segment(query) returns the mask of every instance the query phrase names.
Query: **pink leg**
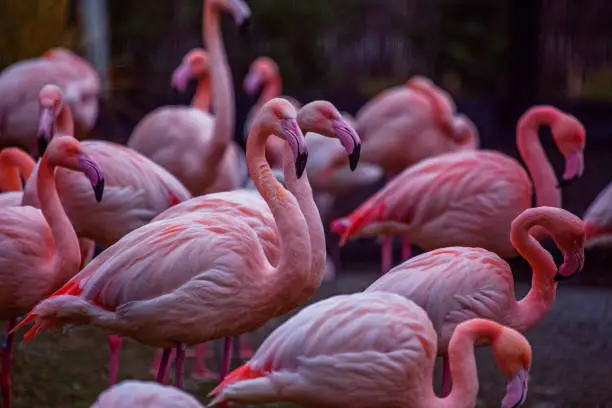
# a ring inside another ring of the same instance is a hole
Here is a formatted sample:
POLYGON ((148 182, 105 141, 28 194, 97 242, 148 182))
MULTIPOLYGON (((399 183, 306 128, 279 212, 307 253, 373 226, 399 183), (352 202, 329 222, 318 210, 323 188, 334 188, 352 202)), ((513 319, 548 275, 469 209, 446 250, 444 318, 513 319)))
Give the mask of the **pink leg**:
POLYGON ((450 373, 450 369, 448 357, 444 355, 443 360, 442 382, 441 397, 442 399, 449 395, 452 387, 452 379, 450 373))
POLYGON ((2 367, 0 373, 0 382, 2 393, 3 408, 10 408, 11 404, 11 381, 12 357, 12 350, 14 335, 9 333, 16 324, 16 319, 11 319, 6 323, 5 336, 5 344, 3 344, 2 357, 2 367))
POLYGON ((217 378, 218 374, 213 371, 208 369, 206 362, 206 358, 210 355, 213 354, 211 348, 206 346, 211 343, 203 343, 195 346, 195 366, 193 371, 191 377, 196 380, 209 380, 217 378))
POLYGON ((175 384, 176 388, 181 389, 183 388, 183 377, 184 369, 185 347, 180 344, 176 348, 176 353, 175 376, 175 384))
POLYGON ((383 275, 387 272, 392 268, 393 258, 393 237, 385 236, 381 236, 380 240, 381 250, 381 260, 382 264, 381 269, 381 275, 383 275))
POLYGON ((116 384, 118 376, 118 372, 120 357, 120 353, 122 344, 122 340, 120 336, 116 335, 109 335, 109 347, 110 351, 109 372, 109 376, 108 381, 109 383, 109 387, 116 384))
MULTIPOLYGON (((220 383, 229 372, 231 364, 231 360, 233 337, 226 337, 225 339, 222 359, 222 363, 220 371, 220 383)), ((229 403, 225 402, 219 405, 220 408, 229 408, 229 403)))
POLYGON ((156 378, 156 381, 161 384, 165 384, 166 373, 168 368, 168 364, 170 360, 170 356, 171 352, 172 349, 166 348, 167 349, 163 349, 163 351, 159 367, 156 378))
POLYGON ((402 262, 407 260, 411 258, 411 244, 408 236, 402 236, 402 262))

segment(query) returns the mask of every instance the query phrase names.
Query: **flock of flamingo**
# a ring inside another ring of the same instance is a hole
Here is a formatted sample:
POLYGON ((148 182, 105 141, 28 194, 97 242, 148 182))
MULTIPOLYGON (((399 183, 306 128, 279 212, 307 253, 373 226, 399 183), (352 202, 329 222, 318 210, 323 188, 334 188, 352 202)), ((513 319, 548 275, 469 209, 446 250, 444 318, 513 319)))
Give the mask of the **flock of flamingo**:
POLYGON ((325 100, 303 104, 283 96, 279 67, 267 56, 256 59, 243 83, 247 94, 262 92, 245 125, 246 155, 233 138, 235 127, 234 89, 220 28, 220 14, 230 13, 239 27, 249 20, 250 10, 243 0, 204 0, 203 49, 190 50, 172 76, 172 85, 183 92, 192 79, 199 83, 190 106, 166 106, 153 111, 137 125, 126 146, 99 140, 78 141, 74 136, 92 129, 98 114, 99 77, 90 64, 67 49, 53 48, 40 57, 13 64, 0 74, 0 265, 0 315, 7 323, 2 350, 0 380, 4 408, 10 408, 12 349, 16 329, 34 322, 23 338, 30 341, 45 330, 66 325, 93 325, 109 332, 109 387, 91 407, 203 407, 182 389, 186 347, 194 346, 196 379, 217 375, 206 366, 206 342, 225 338, 219 383, 209 404, 290 402, 309 407, 474 407, 479 388, 474 346, 490 345, 507 387, 501 408, 519 407, 525 400, 532 356, 529 341, 521 334, 536 325, 553 306, 557 283, 583 270, 585 245, 612 241, 612 184, 601 193, 582 219, 562 209, 560 187, 582 176, 586 131, 578 119, 551 106, 535 106, 526 111, 517 124, 517 147, 526 167, 501 152, 480 150, 477 127, 459 112, 449 94, 421 75, 381 93, 365 105, 353 119, 325 100), (253 354, 241 335, 257 329, 270 320, 305 305, 325 279, 334 279, 333 265, 328 261, 323 222, 336 195, 377 181, 387 176, 387 185, 343 219, 332 220, 331 229, 345 243, 350 239, 376 235, 382 242, 382 276, 361 293, 335 296, 307 306, 275 330, 253 354), (159 349, 153 364, 157 382, 117 381, 122 336, 159 349), (522 300, 515 299, 512 271, 504 258, 524 257, 533 269, 532 289, 522 300), (559 183, 538 138, 538 127, 549 125, 557 148, 566 158, 565 171, 559 183), (539 241, 550 237, 565 256, 559 268, 539 241), (397 234, 403 238, 403 262, 392 268, 391 239, 397 234), (443 359, 442 385, 436 394, 432 385, 436 356, 443 359), (235 347, 246 363, 230 373, 231 354, 235 347), (411 243, 429 251, 411 258, 411 243), (94 258, 94 243, 106 248, 94 258), (173 368, 175 386, 165 385, 173 368))

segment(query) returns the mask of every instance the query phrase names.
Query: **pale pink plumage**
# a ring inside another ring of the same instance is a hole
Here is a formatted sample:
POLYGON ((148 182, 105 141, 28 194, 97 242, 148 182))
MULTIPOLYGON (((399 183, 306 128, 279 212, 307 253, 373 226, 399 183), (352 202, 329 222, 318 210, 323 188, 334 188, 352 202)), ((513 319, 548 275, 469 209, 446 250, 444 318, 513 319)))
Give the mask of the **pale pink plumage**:
POLYGON ((126 380, 106 390, 100 394, 97 400, 90 408, 205 408, 194 397, 181 390, 171 386, 164 386, 157 383, 131 380, 126 380))
POLYGON ((39 112, 37 98, 41 89, 48 84, 54 84, 60 87, 66 94, 67 101, 73 108, 78 125, 88 132, 94 126, 98 113, 98 97, 100 86, 99 77, 86 61, 67 50, 58 48, 50 50, 46 56, 22 61, 10 66, 0 73, 0 93, 2 97, 0 101, 0 146, 21 146, 34 156, 38 154, 36 142, 36 134, 39 112))
POLYGON ((589 206, 586 211, 583 218, 585 223, 587 243, 588 247, 601 245, 604 246, 612 246, 612 182, 607 187, 603 189, 589 206))
MULTIPOLYGON (((457 325, 469 319, 479 317, 491 319, 522 332, 529 330, 547 314, 554 302, 557 280, 565 279, 580 271, 584 264, 584 226, 579 218, 564 210, 551 207, 538 207, 526 210, 512 222, 510 237, 513 245, 529 263, 533 270, 532 290, 520 301, 515 300, 513 275, 509 265, 496 254, 481 248, 455 247, 441 248, 418 256, 398 265, 367 288, 366 292, 390 292, 399 294, 415 302, 427 312, 438 335, 438 355, 447 356, 449 342, 457 325), (565 261, 558 271, 551 255, 542 248, 529 232, 533 226, 541 226, 564 254, 565 261)), ((447 392, 449 383, 444 384, 447 392)))
MULTIPOLYGON (((456 153, 450 153, 425 160, 405 170, 391 181, 381 190, 365 202, 346 218, 334 221, 331 229, 343 237, 342 244, 348 238, 363 235, 407 235, 413 243, 427 250, 448 246, 481 247, 492 251, 503 257, 513 257, 517 254, 510 242, 510 224, 515 217, 531 206, 532 184, 527 173, 515 159, 495 151, 465 151, 456 153)), ((549 123, 558 148, 567 158, 564 179, 573 180, 582 174, 582 154, 585 143, 585 131, 578 120, 551 107, 536 106, 527 111, 519 122, 517 133, 517 144, 535 184, 536 205, 561 206, 561 199, 555 174, 537 138, 537 130, 540 123, 549 123)))
POLYGON ((482 339, 493 340, 496 359, 504 376, 512 382, 506 399, 514 404, 523 402, 526 391, 526 374, 530 367, 531 351, 528 341, 519 333, 490 321, 479 319, 464 323, 456 332, 451 346, 453 374, 457 379, 451 395, 445 399, 437 399, 431 387, 436 349, 436 333, 426 313, 412 301, 393 294, 369 293, 334 296, 309 306, 278 328, 266 339, 249 362, 228 375, 227 379, 210 394, 217 395, 211 406, 225 400, 243 403, 292 402, 307 407, 351 407, 360 408, 381 407, 398 408, 473 407, 476 401, 478 383, 473 348, 475 342, 482 339))

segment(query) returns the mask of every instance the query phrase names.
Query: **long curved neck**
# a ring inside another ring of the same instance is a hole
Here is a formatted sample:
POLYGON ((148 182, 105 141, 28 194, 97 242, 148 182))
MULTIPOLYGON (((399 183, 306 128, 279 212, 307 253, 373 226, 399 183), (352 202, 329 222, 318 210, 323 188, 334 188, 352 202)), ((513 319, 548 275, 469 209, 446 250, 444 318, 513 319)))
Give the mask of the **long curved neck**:
POLYGON ((0 153, 0 189, 2 192, 17 191, 23 191, 23 183, 22 178, 27 181, 28 180, 35 165, 35 163, 29 155, 20 149, 16 148, 5 148, 0 153))
POLYGON ((312 189, 307 176, 306 171, 299 180, 295 173, 293 158, 289 145, 285 143, 283 158, 284 177, 287 188, 296 198, 307 225, 308 231, 310 237, 311 253, 311 268, 309 277, 306 284, 305 290, 301 292, 300 297, 301 303, 305 303, 315 292, 321 284, 324 274, 326 263, 325 233, 320 215, 314 199, 312 189))
POLYGON ((55 126, 55 135, 65 135, 74 136, 74 122, 70 106, 66 103, 64 103, 56 119, 55 126))
POLYGON ((54 176, 55 167, 49 164, 46 156, 43 156, 39 165, 37 179, 37 190, 40 203, 40 208, 51 230, 55 243, 57 252, 55 259, 55 264, 54 287, 59 287, 78 272, 81 260, 81 256, 77 236, 65 212, 57 192, 54 176))
POLYGON ((517 126, 517 147, 533 181, 535 190, 536 206, 548 206, 561 208, 561 193, 557 187, 558 181, 539 140, 538 131, 540 125, 553 123, 556 119, 555 114, 551 110, 544 107, 537 107, 532 109, 521 117, 517 126))
POLYGON ((556 271, 556 266, 552 257, 530 233, 530 229, 538 224, 532 217, 523 216, 513 223, 511 234, 511 242, 523 258, 527 260, 532 269, 532 286, 527 295, 516 304, 516 309, 512 315, 510 326, 521 332, 529 329, 542 319, 552 306, 556 292, 556 285, 554 278, 556 271))
POLYGON ((291 193, 284 189, 274 176, 265 158, 265 144, 270 132, 255 123, 250 135, 247 139, 246 157, 250 176, 259 192, 268 205, 273 215, 279 233, 281 256, 267 283, 273 292, 274 298, 285 302, 288 295, 297 292, 308 278, 311 269, 310 254, 310 244, 306 222, 302 214, 295 198, 291 193))
POLYGON ((209 75, 205 75, 198 79, 198 84, 195 95, 193 97, 191 102, 191 106, 206 112, 210 112, 211 104, 211 80, 209 75))
POLYGON ((445 135, 454 140, 454 127, 452 121, 452 114, 444 105, 438 92, 434 89, 428 86, 423 85, 412 89, 422 94, 430 102, 432 115, 436 124, 445 135))
POLYGON ((210 2, 206 2, 204 9, 204 24, 203 33, 210 60, 210 75, 212 83, 213 106, 215 113, 215 121, 213 133, 205 160, 205 185, 210 185, 216 180, 219 166, 227 146, 234 134, 235 117, 234 96, 234 91, 220 28, 220 19, 219 10, 212 6, 210 2))

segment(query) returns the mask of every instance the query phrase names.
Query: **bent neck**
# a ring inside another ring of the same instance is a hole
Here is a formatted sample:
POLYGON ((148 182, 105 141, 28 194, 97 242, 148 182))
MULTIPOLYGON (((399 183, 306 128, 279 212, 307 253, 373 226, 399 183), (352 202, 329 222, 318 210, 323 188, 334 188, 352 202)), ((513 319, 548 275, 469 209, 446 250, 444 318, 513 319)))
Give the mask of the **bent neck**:
POLYGON ((210 112, 211 106, 211 80, 208 74, 199 78, 197 87, 196 92, 192 99, 191 105, 195 108, 199 109, 206 112, 210 112))
POLYGON ((220 10, 213 6, 211 2, 207 1, 204 8, 204 22, 203 33, 210 60, 210 79, 212 83, 212 93, 214 97, 212 101, 215 113, 214 129, 206 155, 203 159, 205 164, 204 179, 203 185, 207 187, 214 183, 217 178, 220 163, 225 153, 227 146, 234 134, 235 109, 234 104, 234 91, 220 28, 220 10))
POLYGON ((524 298, 516 303, 516 309, 511 320, 510 326, 521 332, 528 330, 540 321, 551 308, 555 298, 557 283, 553 280, 557 269, 552 257, 529 232, 531 228, 537 226, 542 231, 547 232, 543 228, 538 226, 537 220, 529 214, 520 216, 512 225, 511 234, 511 242, 518 252, 529 264, 532 269, 532 287, 524 298))
POLYGON ((455 142, 453 120, 452 112, 445 105, 440 94, 432 87, 423 85, 416 88, 411 88, 421 94, 430 102, 432 115, 437 127, 449 138, 455 142))
POLYGON ((54 270, 55 274, 54 281, 54 287, 59 287, 78 272, 81 261, 81 257, 78 240, 77 236, 69 219, 66 214, 57 192, 54 175, 55 167, 48 162, 46 154, 44 155, 40 162, 37 175, 37 191, 41 210, 51 230, 55 243, 56 251, 54 270))
POLYGON ((278 262, 266 284, 273 292, 271 297, 283 303, 287 302, 287 297, 294 293, 299 292, 310 275, 311 266, 310 255, 311 249, 306 222, 301 212, 295 197, 278 182, 265 158, 265 143, 271 132, 265 129, 257 123, 254 123, 251 133, 247 139, 246 157, 250 176, 257 189, 270 208, 278 230, 279 236, 281 256, 278 262))
POLYGON ((557 187, 558 181, 553 169, 546 155, 539 139, 538 131, 540 125, 550 125, 557 120, 557 114, 551 109, 547 107, 534 107, 525 113, 518 122, 517 129, 517 146, 521 157, 525 163, 534 184, 536 206, 548 206, 561 208, 561 193, 557 187))
POLYGON ((0 153, 0 188, 1 192, 18 191, 23 191, 23 183, 22 178, 26 181, 28 180, 35 165, 35 163, 31 156, 18 148, 5 148, 0 153))

